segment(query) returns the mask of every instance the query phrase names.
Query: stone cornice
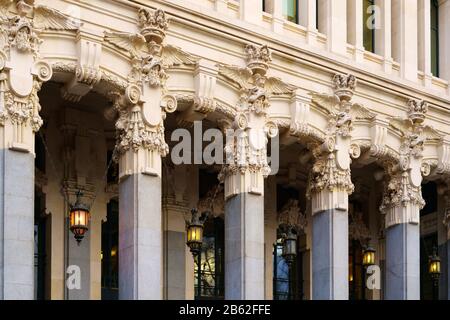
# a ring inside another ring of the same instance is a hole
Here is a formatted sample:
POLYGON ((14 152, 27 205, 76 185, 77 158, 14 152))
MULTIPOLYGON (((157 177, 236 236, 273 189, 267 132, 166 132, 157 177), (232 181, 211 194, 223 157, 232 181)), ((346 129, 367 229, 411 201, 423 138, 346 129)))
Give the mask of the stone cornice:
MULTIPOLYGON (((195 27, 206 31, 210 33, 219 34, 232 40, 240 42, 244 39, 257 43, 269 43, 270 47, 274 49, 274 53, 290 60, 299 61, 303 64, 314 67, 321 66, 322 71, 327 69, 331 73, 339 72, 344 73, 350 72, 359 78, 371 83, 376 84, 378 88, 383 88, 388 91, 392 91, 392 86, 403 90, 398 90, 396 95, 402 95, 408 97, 415 97, 437 103, 439 100, 444 107, 450 100, 442 97, 441 95, 433 94, 426 88, 401 79, 393 79, 382 72, 370 73, 362 67, 349 64, 347 59, 338 56, 324 51, 317 51, 298 47, 293 44, 287 36, 284 42, 281 36, 268 29, 250 24, 248 22, 221 15, 214 11, 208 11, 208 15, 203 14, 205 10, 197 11, 192 7, 187 7, 182 5, 182 1, 171 1, 170 3, 163 1, 155 0, 159 5, 169 11, 173 16, 173 22, 191 26, 192 24, 189 20, 196 20, 195 27), (220 30, 214 27, 218 25, 222 26, 220 30), (235 35, 240 34, 239 38, 235 35), (337 65, 339 69, 335 69, 337 65)), ((142 1, 131 1, 137 4, 145 6, 148 5, 142 1)), ((278 69, 275 64, 274 69, 278 69)))

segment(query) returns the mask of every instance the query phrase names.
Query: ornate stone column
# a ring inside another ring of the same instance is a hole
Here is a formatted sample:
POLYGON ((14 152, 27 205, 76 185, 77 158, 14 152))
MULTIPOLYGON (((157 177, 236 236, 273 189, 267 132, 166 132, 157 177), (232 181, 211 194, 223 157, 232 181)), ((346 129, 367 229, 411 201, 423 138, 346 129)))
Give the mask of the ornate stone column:
POLYGON ((10 1, 9 5, 2 4, 0 11, 1 20, 0 75, 0 178, 0 247, 0 299, 34 299, 34 166, 34 135, 40 128, 43 122, 39 114, 41 108, 37 94, 43 83, 51 78, 52 70, 49 64, 41 59, 39 53, 39 46, 42 41, 39 37, 39 31, 49 28, 57 30, 73 30, 77 28, 63 14, 44 6, 34 6, 33 1, 10 1))
POLYGON ((227 139, 225 149, 226 161, 218 178, 224 181, 225 205, 225 295, 226 299, 264 299, 264 179, 270 172, 267 157, 267 137, 275 137, 278 133, 278 128, 267 116, 270 94, 275 93, 282 94, 291 92, 293 88, 276 78, 267 77, 266 74, 271 56, 267 46, 257 47, 250 45, 246 46, 247 59, 247 68, 240 68, 236 66, 220 66, 219 73, 237 83, 241 89, 241 98, 238 104, 238 109, 233 123, 222 123, 227 139))
POLYGON ((400 155, 398 163, 387 163, 385 167, 387 180, 385 184, 385 190, 380 210, 385 215, 386 241, 386 278, 385 299, 392 300, 412 300, 420 299, 420 211, 425 204, 421 192, 422 174, 426 175, 430 173, 430 168, 428 164, 422 162, 423 145, 427 139, 439 138, 438 134, 431 128, 422 124, 427 110, 427 104, 423 101, 408 100, 408 119, 394 118, 390 121, 390 125, 400 132, 401 140, 399 151, 400 155))
POLYGON ((340 299, 348 299, 348 195, 352 193, 354 188, 351 178, 350 167, 351 157, 356 158, 360 155, 359 145, 351 144, 352 119, 357 116, 361 119, 370 119, 374 116, 366 109, 360 105, 350 102, 356 85, 356 78, 352 75, 342 75, 336 74, 333 79, 334 95, 313 94, 313 102, 324 108, 328 114, 329 122, 323 142, 310 144, 309 148, 315 159, 311 172, 308 190, 308 195, 312 202, 312 213, 313 217, 312 232, 313 299, 325 300, 340 299))
POLYGON ((132 60, 132 68, 129 78, 129 84, 124 93, 118 92, 112 93, 114 107, 119 115, 116 125, 117 134, 116 157, 119 164, 119 299, 163 299, 163 266, 161 193, 161 158, 167 155, 169 150, 164 137, 164 121, 166 113, 175 111, 177 104, 175 98, 167 93, 165 85, 167 77, 166 69, 175 64, 194 63, 192 57, 177 48, 163 43, 168 24, 165 14, 162 10, 150 11, 141 8, 138 13, 140 34, 118 33, 107 33, 104 39, 128 53, 132 60))

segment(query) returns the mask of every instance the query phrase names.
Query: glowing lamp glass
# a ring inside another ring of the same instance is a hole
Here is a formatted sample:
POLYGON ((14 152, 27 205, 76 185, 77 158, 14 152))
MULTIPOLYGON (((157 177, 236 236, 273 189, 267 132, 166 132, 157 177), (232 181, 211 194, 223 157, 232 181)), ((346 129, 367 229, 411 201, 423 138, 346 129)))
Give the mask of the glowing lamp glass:
POLYGON ((370 248, 365 249, 363 255, 363 265, 367 267, 375 264, 375 250, 369 247, 370 248))

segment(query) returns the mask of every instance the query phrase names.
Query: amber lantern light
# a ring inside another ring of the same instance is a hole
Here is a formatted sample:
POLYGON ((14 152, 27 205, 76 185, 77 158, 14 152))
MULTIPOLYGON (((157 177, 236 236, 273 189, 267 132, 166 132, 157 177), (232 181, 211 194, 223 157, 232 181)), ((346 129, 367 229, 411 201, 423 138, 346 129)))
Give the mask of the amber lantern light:
POLYGON ((370 266, 375 265, 375 248, 374 250, 371 246, 367 246, 364 250, 363 255, 363 266, 367 267, 370 266))
POLYGON ((89 207, 81 201, 82 194, 81 191, 78 191, 76 200, 75 204, 71 206, 70 211, 69 217, 70 227, 71 232, 74 234, 74 237, 79 245, 88 230, 88 226, 90 218, 90 214, 89 207))
POLYGON ((292 227, 288 227, 288 228, 287 232, 283 235, 283 239, 282 256, 284 259, 289 265, 293 263, 297 254, 297 237, 292 227))
POLYGON ((439 280, 441 273, 441 261, 438 255, 437 254, 437 249, 435 246, 433 249, 433 254, 429 257, 428 268, 428 272, 430 275, 432 279, 433 285, 433 300, 438 300, 439 298, 439 280))
POLYGON ((429 257, 429 262, 428 269, 429 273, 433 279, 439 278, 441 273, 440 266, 441 261, 438 255, 437 256, 437 251, 435 247, 433 250, 433 255, 429 257))
POLYGON ((203 239, 203 234, 204 224, 208 216, 208 212, 204 212, 200 214, 197 209, 191 209, 191 217, 190 221, 186 221, 187 237, 187 245, 189 246, 190 250, 195 257, 201 250, 203 239))

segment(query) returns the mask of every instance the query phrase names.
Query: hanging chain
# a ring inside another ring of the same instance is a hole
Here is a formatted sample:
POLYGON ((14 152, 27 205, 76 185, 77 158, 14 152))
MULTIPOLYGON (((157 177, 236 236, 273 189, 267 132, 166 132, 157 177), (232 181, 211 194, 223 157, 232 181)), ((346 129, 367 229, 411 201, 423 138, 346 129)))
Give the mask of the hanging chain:
POLYGON ((221 186, 220 183, 216 185, 214 193, 211 199, 210 198, 210 203, 209 208, 211 213, 213 213, 213 209, 215 198, 216 198, 221 186))
MULTIPOLYGON (((41 130, 39 130, 38 133, 40 137, 45 150, 50 162, 52 168, 56 177, 58 177, 58 171, 56 165, 52 156, 49 150, 48 146, 41 130)), ((66 203, 70 206, 70 204, 66 192, 63 192, 63 196, 66 203)))
MULTIPOLYGON (((108 163, 107 167, 100 181, 100 185, 104 182, 107 176, 109 170, 114 162, 114 161, 116 158, 117 146, 115 146, 112 153, 111 158, 108 163)), ((99 192, 100 187, 96 188, 95 189, 94 196, 89 207, 91 209, 93 206, 99 192)))
POLYGON ((49 151, 49 149, 43 135, 41 130, 39 130, 38 133, 44 146, 46 153, 48 156, 52 167, 56 175, 57 175, 58 172, 54 160, 53 162, 53 157, 51 155, 49 151))

